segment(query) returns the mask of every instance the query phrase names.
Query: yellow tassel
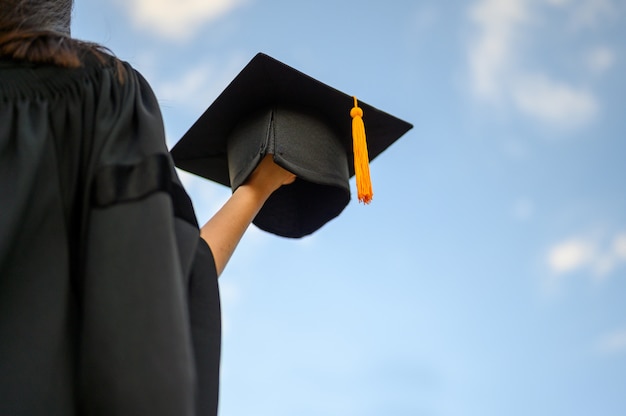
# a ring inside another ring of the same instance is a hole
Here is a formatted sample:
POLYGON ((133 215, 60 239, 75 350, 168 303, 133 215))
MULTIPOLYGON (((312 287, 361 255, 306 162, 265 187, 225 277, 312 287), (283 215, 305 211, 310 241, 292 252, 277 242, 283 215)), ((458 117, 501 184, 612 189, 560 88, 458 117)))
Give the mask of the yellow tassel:
POLYGON ((368 204, 372 201, 373 195, 369 166, 369 160, 364 123, 362 118, 364 113, 358 106, 357 98, 353 96, 354 100, 354 106, 350 112, 352 119, 353 150, 354 154, 354 165, 358 197, 359 201, 368 204))

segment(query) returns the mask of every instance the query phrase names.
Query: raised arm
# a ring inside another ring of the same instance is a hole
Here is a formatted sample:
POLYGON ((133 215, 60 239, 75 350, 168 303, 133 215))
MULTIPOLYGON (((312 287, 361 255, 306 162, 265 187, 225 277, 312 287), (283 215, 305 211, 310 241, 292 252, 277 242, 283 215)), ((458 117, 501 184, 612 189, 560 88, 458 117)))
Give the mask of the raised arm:
POLYGON ((291 173, 274 163, 272 155, 266 155, 247 181, 236 190, 231 197, 217 213, 201 228, 201 236, 211 248, 214 258, 218 276, 221 274, 246 230, 270 195, 281 186, 291 184, 295 179, 295 175, 291 173))

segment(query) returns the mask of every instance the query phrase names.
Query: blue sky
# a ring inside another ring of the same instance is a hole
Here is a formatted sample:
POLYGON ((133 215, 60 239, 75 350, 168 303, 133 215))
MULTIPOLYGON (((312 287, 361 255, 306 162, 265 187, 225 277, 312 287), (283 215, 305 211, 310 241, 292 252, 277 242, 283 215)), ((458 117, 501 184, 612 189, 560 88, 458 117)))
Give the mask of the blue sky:
MULTIPOLYGON (((372 163, 375 200, 366 207, 353 200, 343 213, 312 236, 299 240, 282 239, 251 227, 221 279, 224 321, 221 415, 439 415, 443 416, 586 415, 623 415, 626 411, 626 151, 626 81, 626 5, 619 0, 317 1, 218 0, 77 0, 73 35, 104 44, 143 73, 159 97, 171 147, 256 52, 264 52, 324 82, 413 123, 416 127, 372 163)), ((227 188, 181 173, 203 222, 230 196, 227 188)))

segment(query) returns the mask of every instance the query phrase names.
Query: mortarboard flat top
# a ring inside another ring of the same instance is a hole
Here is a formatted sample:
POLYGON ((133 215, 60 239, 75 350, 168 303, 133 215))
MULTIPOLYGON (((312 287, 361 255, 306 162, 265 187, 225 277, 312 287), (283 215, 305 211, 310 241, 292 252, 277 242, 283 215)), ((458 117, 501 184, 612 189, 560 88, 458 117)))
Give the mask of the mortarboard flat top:
MULTIPOLYGON (((266 153, 272 153, 277 163, 298 176, 294 184, 282 187, 272 195, 253 223, 265 230, 285 237, 299 237, 312 233, 341 212, 349 200, 348 178, 354 175, 350 110, 354 103, 353 97, 320 82, 260 52, 244 68, 172 149, 173 159, 179 168, 236 189, 248 176, 266 153)), ((412 125, 360 101, 367 135, 369 159, 373 159, 410 129, 412 125)))

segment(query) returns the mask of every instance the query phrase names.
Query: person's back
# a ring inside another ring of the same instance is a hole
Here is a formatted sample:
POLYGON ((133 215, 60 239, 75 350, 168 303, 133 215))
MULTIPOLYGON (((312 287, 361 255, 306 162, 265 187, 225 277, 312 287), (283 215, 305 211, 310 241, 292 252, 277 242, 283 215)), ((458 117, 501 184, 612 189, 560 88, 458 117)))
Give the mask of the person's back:
POLYGON ((4 399, 0 409, 8 407, 21 413, 43 414, 73 408, 76 345, 73 334, 77 329, 76 308, 70 271, 70 250, 70 238, 72 219, 71 188, 61 189, 62 184, 70 183, 67 179, 79 180, 77 166, 61 165, 64 159, 78 159, 74 153, 80 152, 80 134, 66 132, 73 128, 82 129, 82 100, 73 101, 56 99, 75 82, 71 78, 83 76, 83 72, 49 67, 39 68, 4 60, 0 64, 0 194, 2 198, 0 212, 0 352, 0 388, 4 399), (58 110, 56 119, 47 115, 49 105, 75 107, 58 110), (56 130, 67 134, 52 134, 56 130), (70 113, 73 120, 65 119, 70 113))
POLYGON ((149 415, 154 416, 215 415, 217 411, 221 329, 220 306, 217 279, 253 218, 276 189, 294 181, 296 176, 276 164, 267 154, 221 209, 200 229, 190 199, 182 187, 165 143, 163 122, 155 95, 141 75, 99 46, 70 38, 69 31, 72 0, 0 0, 0 415, 149 415))
POLYGON ((185 270, 192 268, 192 256, 181 266, 175 242, 180 234, 189 233, 187 240, 197 244, 197 225, 192 212, 175 217, 168 192, 176 183, 164 144, 162 123, 156 101, 142 78, 127 66, 122 74, 113 58, 86 55, 78 69, 4 59, 0 64, 0 236, 0 415, 73 414, 78 409, 110 413, 192 414, 194 405, 194 364, 186 306, 185 270))
MULTIPOLYGON (((210 251, 201 245, 191 203, 178 182, 165 145, 161 115, 153 93, 139 74, 93 45, 75 41, 62 32, 45 27, 31 30, 25 23, 16 30, 0 18, 0 126, 0 414, 14 415, 129 414, 191 415, 204 399, 195 397, 197 365, 210 354, 211 380, 200 385, 214 385, 203 405, 209 414, 217 407, 217 362, 219 358, 219 300, 210 251), (213 333, 208 341, 192 339, 194 329, 190 326, 189 279, 196 269, 213 278, 211 287, 203 289, 202 299, 210 307, 200 313, 200 327, 213 333), (192 344, 204 341, 204 352, 193 351, 192 344)), ((28 23, 28 7, 37 7, 36 2, 1 1, 2 19, 14 13, 28 23)), ((39 1, 49 3, 71 5, 71 1, 39 1)))

